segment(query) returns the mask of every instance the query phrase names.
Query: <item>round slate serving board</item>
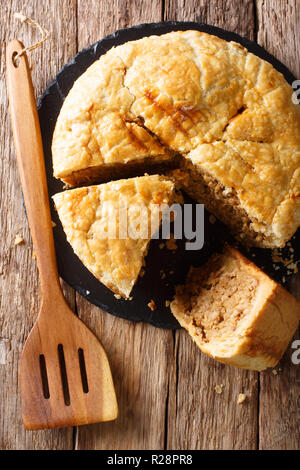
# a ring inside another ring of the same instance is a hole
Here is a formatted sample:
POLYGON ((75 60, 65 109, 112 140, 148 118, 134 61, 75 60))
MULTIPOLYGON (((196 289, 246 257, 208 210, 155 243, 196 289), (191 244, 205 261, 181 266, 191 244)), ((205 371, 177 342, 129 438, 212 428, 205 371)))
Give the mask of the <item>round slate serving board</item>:
MULTIPOLYGON (((185 251, 185 240, 177 240, 177 248, 174 252, 160 246, 164 240, 152 240, 146 261, 145 275, 139 279, 132 292, 133 300, 116 299, 113 293, 102 284, 85 268, 68 243, 51 200, 52 219, 57 225, 53 228, 59 272, 63 279, 89 301, 111 314, 134 321, 146 321, 158 327, 175 329, 180 327, 164 302, 172 299, 175 286, 184 282, 190 265, 198 266, 204 263, 213 252, 220 250, 225 241, 233 242, 225 226, 217 221, 211 224, 209 214, 205 212, 205 242, 203 248, 197 251, 185 251), (152 298, 157 307, 153 312, 147 305, 152 298)), ((38 108, 43 141, 49 193, 50 197, 54 194, 63 190, 63 184, 52 176, 51 144, 55 123, 64 100, 76 79, 97 59, 112 47, 147 36, 164 34, 172 31, 193 29, 216 35, 228 41, 236 41, 261 58, 269 62, 284 75, 288 82, 292 83, 295 79, 285 66, 257 44, 234 33, 209 25, 190 22, 167 22, 161 23, 144 24, 117 31, 78 53, 69 63, 64 66, 47 88, 39 100, 38 108)), ((289 270, 281 263, 276 263, 275 270, 270 250, 252 248, 249 252, 239 247, 243 253, 251 259, 271 277, 284 285, 289 275, 289 270)), ((299 229, 291 241, 291 245, 281 251, 284 258, 290 257, 290 248, 294 249, 294 260, 300 259, 299 229)), ((185 202, 196 204, 187 197, 185 202)))

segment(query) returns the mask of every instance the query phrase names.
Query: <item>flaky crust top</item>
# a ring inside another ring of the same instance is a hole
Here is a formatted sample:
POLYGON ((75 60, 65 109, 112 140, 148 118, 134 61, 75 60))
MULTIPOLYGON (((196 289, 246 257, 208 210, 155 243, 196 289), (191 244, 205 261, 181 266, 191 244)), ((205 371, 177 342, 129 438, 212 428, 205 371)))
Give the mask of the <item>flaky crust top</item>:
POLYGON ((160 206, 171 204, 174 196, 174 185, 170 180, 155 175, 115 181, 101 185, 79 188, 59 193, 53 196, 54 203, 68 240, 77 255, 88 269, 104 284, 118 294, 128 297, 141 269, 144 257, 147 253, 147 248, 151 237, 132 239, 133 231, 148 220, 148 234, 152 235, 158 230, 162 214, 159 210, 160 206), (122 222, 122 229, 125 233, 118 231, 122 222), (127 215, 125 223, 123 219, 127 215))
POLYGON ((92 65, 77 81, 65 101, 58 119, 53 140, 53 160, 55 176, 62 177, 68 173, 99 164, 122 163, 150 156, 163 155, 165 159, 172 158, 165 147, 184 155, 220 181, 229 190, 234 188, 242 205, 256 225, 255 229, 273 237, 275 245, 282 246, 290 238, 300 224, 300 109, 292 101, 292 89, 281 74, 268 63, 250 53, 239 44, 197 31, 179 31, 160 36, 153 36, 130 42, 112 49, 92 65))

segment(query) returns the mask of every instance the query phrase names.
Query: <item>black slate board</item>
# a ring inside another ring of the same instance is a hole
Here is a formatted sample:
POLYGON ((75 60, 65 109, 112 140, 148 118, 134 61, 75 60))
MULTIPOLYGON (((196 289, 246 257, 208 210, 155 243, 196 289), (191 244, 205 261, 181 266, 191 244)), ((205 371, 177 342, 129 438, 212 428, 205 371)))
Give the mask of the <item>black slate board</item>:
MULTIPOLYGON (((54 234, 59 273, 64 280, 88 300, 111 314, 134 321, 146 321, 158 327, 176 329, 179 325, 165 305, 165 301, 172 299, 175 286, 184 282, 190 265, 198 266, 205 262, 213 252, 220 250, 225 241, 233 242, 225 226, 217 221, 213 225, 209 221, 209 214, 205 212, 205 243, 200 251, 185 251, 185 240, 176 241, 178 248, 175 252, 159 248, 163 240, 152 240, 146 262, 145 275, 139 279, 132 292, 133 301, 117 300, 112 292, 103 285, 85 268, 68 243, 51 201, 52 220, 56 223, 54 234), (152 312, 147 304, 153 298, 158 308, 152 312), (161 271, 166 272, 166 279, 161 279, 161 271)), ((131 40, 136 40, 146 36, 164 34, 172 31, 193 29, 216 35, 228 41, 236 41, 261 58, 269 62, 284 75, 288 82, 292 83, 295 79, 289 70, 279 61, 257 44, 234 33, 209 25, 190 22, 167 22, 161 23, 144 24, 117 31, 78 53, 69 63, 64 66, 39 99, 38 108, 44 148, 49 193, 49 197, 63 190, 63 184, 52 176, 51 148, 52 136, 56 120, 63 102, 74 82, 90 65, 110 48, 131 40)), ((279 262, 275 271, 271 255, 271 250, 255 249, 246 252, 240 247, 242 251, 275 280, 284 284, 288 277, 288 270, 279 262)), ((300 259, 299 229, 291 241, 295 260, 300 259)), ((289 248, 283 249, 283 256, 288 258, 289 248)), ((186 196, 186 202, 193 202, 186 196)))

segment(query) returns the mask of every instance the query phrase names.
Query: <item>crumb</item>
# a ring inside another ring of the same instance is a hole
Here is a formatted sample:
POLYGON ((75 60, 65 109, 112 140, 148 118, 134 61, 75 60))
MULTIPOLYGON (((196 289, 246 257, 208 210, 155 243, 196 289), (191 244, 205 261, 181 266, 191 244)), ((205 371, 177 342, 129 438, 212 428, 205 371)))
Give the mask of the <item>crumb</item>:
POLYGON ((278 371, 275 369, 273 369, 272 372, 273 375, 278 375, 278 371))
POLYGON ((18 235, 16 235, 15 240, 15 245, 19 245, 24 243, 24 238, 18 235))
POLYGON ((238 398, 237 403, 240 404, 244 402, 246 402, 244 401, 248 398, 247 397, 245 394, 241 393, 238 395, 238 398))
POLYGON ((170 300, 166 300, 165 302, 165 306, 168 307, 170 306, 171 301, 170 300))
POLYGON ((163 249, 165 245, 163 242, 159 244, 159 249, 163 249))
POLYGON ((152 298, 151 301, 147 304, 149 308, 153 311, 156 310, 156 305, 154 300, 152 298))
POLYGON ((216 220, 215 216, 211 214, 209 217, 209 221, 212 225, 213 224, 217 221, 216 220))
POLYGON ((90 291, 88 290, 86 290, 86 295, 89 295, 90 293, 90 291))
POLYGON ((32 254, 32 258, 35 259, 36 259, 36 254, 34 251, 32 254))
POLYGON ((56 227, 56 223, 51 220, 51 224, 53 228, 56 227))
POLYGON ((129 301, 132 301, 133 299, 132 295, 131 297, 128 298, 129 301))
POLYGON ((166 241, 166 246, 168 250, 176 250, 177 248, 176 240, 175 240, 174 236, 170 236, 172 237, 166 241))
POLYGON ((296 274, 298 272, 298 268, 296 263, 291 263, 286 267, 289 269, 293 270, 294 274, 296 274))
POLYGON ((165 279, 166 277, 166 273, 162 271, 161 271, 160 275, 161 279, 165 279))
POLYGON ((289 269, 293 269, 296 274, 298 272, 297 263, 298 262, 294 262, 294 249, 291 247, 289 247, 290 257, 286 257, 282 256, 282 251, 279 249, 274 249, 272 252, 272 258, 273 262, 280 263, 284 266, 285 266, 289 269))
POLYGON ((114 294, 114 297, 119 300, 120 298, 121 300, 121 295, 119 294, 114 294))
POLYGON ((219 394, 221 394, 223 392, 224 384, 219 384, 221 385, 216 385, 214 388, 216 393, 219 394))

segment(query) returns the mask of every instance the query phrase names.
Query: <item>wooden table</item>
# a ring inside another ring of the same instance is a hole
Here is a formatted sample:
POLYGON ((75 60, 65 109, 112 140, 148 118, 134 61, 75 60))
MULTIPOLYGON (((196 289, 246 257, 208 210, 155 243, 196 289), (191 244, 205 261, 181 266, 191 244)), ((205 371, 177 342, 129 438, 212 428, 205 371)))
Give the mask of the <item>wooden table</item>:
MULTIPOLYGON (((64 290, 70 304, 87 325, 101 338, 110 359, 119 402, 120 414, 116 422, 49 431, 29 432, 24 430, 21 421, 17 378, 18 362, 24 341, 34 321, 39 302, 39 282, 28 228, 24 213, 9 120, 4 72, 4 50, 1 46, 0 102, 1 106, 0 151, 1 158, 0 273, 0 449, 299 449, 300 365, 291 364, 292 348, 288 349, 275 374, 271 371, 261 373, 242 371, 219 364, 202 354, 183 331, 160 330, 146 324, 135 324, 112 316, 91 305, 66 285, 64 290), (248 401, 237 405, 238 393, 246 393, 248 401), (26 243, 16 246, 14 242, 16 234, 23 236, 26 243), (224 384, 223 394, 217 394, 213 388, 219 384, 224 384)), ((165 20, 192 20, 208 23, 228 29, 255 40, 288 66, 296 76, 300 78, 300 9, 297 0, 135 0, 10 0, 0 1, 0 31, 1 45, 16 37, 28 45, 36 41, 36 32, 14 19, 13 12, 20 11, 37 20, 52 32, 52 37, 43 47, 32 54, 34 84, 38 96, 63 65, 81 49, 117 29, 141 23, 165 20)), ((293 280, 290 286, 296 296, 300 289, 300 278, 293 280)))

